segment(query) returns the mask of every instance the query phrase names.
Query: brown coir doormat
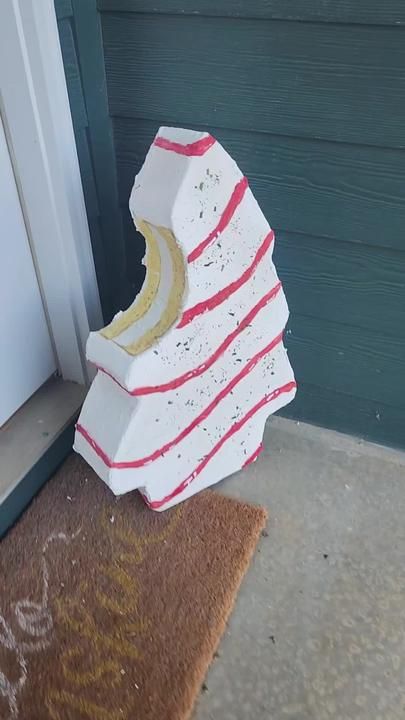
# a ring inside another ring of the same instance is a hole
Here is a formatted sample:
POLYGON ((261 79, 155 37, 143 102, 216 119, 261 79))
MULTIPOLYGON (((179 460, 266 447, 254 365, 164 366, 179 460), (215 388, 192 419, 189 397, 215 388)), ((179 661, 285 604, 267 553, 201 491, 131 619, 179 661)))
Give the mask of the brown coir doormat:
POLYGON ((71 456, 0 544, 0 718, 18 720, 180 720, 188 717, 224 628, 243 575, 246 570, 266 518, 265 510, 207 491, 162 514, 149 511, 135 492, 117 499, 79 457, 71 456))

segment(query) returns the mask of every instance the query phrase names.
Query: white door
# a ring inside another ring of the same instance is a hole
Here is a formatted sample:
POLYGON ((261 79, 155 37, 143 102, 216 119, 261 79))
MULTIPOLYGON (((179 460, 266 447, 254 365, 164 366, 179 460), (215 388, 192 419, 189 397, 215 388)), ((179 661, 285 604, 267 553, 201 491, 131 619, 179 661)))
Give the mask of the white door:
POLYGON ((0 426, 50 377, 57 368, 28 238, 2 122, 0 117, 0 426))

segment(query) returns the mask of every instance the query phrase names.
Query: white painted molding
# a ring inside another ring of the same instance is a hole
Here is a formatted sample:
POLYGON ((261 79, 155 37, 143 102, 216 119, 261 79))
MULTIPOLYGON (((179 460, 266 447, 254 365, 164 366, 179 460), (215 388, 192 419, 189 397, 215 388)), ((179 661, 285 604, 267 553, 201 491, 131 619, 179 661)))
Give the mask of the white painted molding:
POLYGON ((89 331, 102 325, 102 317, 80 175, 53 0, 7 0, 0 4, 0 108, 7 135, 29 237, 61 374, 64 379, 86 384, 91 376, 85 360, 85 344, 89 331))

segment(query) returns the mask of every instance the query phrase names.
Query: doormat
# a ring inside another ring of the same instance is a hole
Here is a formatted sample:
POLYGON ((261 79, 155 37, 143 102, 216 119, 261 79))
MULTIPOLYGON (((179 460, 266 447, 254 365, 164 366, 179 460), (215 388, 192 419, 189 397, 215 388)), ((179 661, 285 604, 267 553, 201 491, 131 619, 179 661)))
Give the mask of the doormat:
POLYGON ((188 718, 232 608, 240 584, 266 520, 266 510, 207 491, 164 513, 155 513, 147 509, 137 492, 115 498, 82 459, 71 455, 0 544, 0 718, 15 720, 181 720, 188 718))

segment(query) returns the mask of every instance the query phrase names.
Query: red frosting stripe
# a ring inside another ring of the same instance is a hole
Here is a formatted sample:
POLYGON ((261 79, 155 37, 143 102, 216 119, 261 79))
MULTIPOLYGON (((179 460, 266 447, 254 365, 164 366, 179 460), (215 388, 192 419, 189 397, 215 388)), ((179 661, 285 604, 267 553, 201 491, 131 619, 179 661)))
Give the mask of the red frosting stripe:
POLYGON ((279 281, 274 287, 269 290, 241 321, 237 327, 232 331, 212 354, 205 361, 195 368, 165 383, 149 386, 141 386, 130 391, 123 386, 110 372, 96 364, 97 369, 108 375, 123 389, 132 396, 141 396, 159 392, 164 392, 176 389, 188 381, 202 374, 211 367, 214 363, 231 344, 236 337, 250 324, 262 308, 275 298, 281 289, 281 282, 279 281))
POLYGON ((274 233, 272 229, 264 239, 255 256, 251 264, 242 274, 238 279, 232 282, 209 298, 188 309, 184 312, 180 321, 176 327, 181 328, 192 322, 195 317, 205 312, 213 309, 226 300, 241 287, 252 277, 260 262, 270 247, 274 240, 274 233))
POLYGON ((171 141, 168 139, 161 136, 156 137, 153 143, 156 146, 162 149, 174 152, 178 154, 190 157, 204 155, 212 146, 216 142, 215 138, 208 134, 207 136, 193 143, 187 144, 183 144, 171 141))
POLYGON ((230 222, 237 208, 241 202, 248 187, 248 181, 246 177, 243 177, 236 185, 228 202, 216 226, 205 239, 200 242, 190 253, 187 258, 189 263, 193 262, 195 260, 202 254, 209 244, 215 240, 221 232, 223 232, 230 222))
POLYGON ((252 454, 253 455, 249 456, 242 466, 244 468, 248 466, 256 460, 263 450, 263 443, 260 443, 258 447, 256 449, 252 454))
POLYGON ((245 416, 233 424, 221 439, 217 443, 189 476, 169 494, 160 500, 147 502, 152 509, 159 509, 184 491, 188 486, 203 470, 210 461, 217 453, 228 439, 241 429, 262 407, 276 399, 280 394, 290 392, 296 388, 296 382, 292 381, 267 394, 247 412, 245 416))
POLYGON ((233 389, 245 376, 249 374, 261 359, 270 352, 282 341, 283 334, 282 332, 271 341, 267 346, 254 355, 241 371, 228 383, 198 416, 174 438, 147 456, 135 460, 127 461, 113 461, 108 456, 80 423, 77 423, 76 428, 78 432, 82 435, 91 446, 96 453, 109 468, 120 469, 133 469, 141 467, 156 460, 175 446, 191 433, 200 423, 204 422, 211 413, 217 406, 233 389))

